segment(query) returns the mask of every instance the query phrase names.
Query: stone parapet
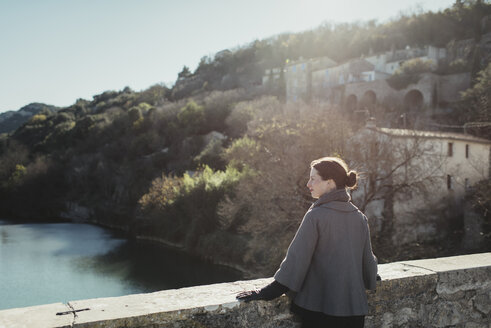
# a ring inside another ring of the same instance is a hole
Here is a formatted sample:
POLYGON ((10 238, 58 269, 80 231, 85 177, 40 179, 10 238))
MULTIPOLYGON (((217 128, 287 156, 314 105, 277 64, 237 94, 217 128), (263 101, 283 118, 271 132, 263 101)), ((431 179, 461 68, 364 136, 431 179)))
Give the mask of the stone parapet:
MULTIPOLYGON (((299 319, 289 312, 290 299, 285 295, 271 302, 262 301, 243 303, 235 300, 235 296, 238 292, 262 287, 272 281, 272 278, 201 286, 119 297, 94 299, 6 310, 0 311, 0 327, 166 327, 194 327, 263 327, 267 328, 280 327, 300 327, 299 319), (61 312, 68 312, 68 314, 56 315, 61 312)), ((401 262, 379 265, 379 271, 382 281, 378 283, 376 292, 369 292, 369 314, 366 318, 365 327, 459 327, 467 328, 491 327, 491 253, 483 253, 463 256, 401 262)))

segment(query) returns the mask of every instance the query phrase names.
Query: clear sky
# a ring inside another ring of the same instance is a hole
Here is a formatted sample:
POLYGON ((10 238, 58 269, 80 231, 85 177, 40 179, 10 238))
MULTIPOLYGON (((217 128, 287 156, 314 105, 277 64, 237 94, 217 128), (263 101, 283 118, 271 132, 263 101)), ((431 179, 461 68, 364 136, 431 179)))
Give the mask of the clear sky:
POLYGON ((435 0, 425 1, 401 0, 182 0, 0 0, 0 112, 17 109, 32 102, 41 102, 58 106, 72 105, 78 98, 91 99, 95 95, 107 90, 120 90, 128 86, 137 92, 157 83, 173 84, 184 64, 194 71, 202 57, 229 48, 244 45, 257 39, 262 39, 284 32, 298 32, 316 27, 325 22, 345 22, 366 21, 372 19, 382 22, 398 17, 402 12, 437 11, 451 6, 455 0, 435 0))

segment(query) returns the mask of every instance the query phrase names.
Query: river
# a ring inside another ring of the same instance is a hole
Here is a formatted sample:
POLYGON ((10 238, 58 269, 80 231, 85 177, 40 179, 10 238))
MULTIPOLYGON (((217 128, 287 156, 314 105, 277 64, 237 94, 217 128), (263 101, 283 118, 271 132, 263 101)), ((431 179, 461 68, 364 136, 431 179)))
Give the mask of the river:
POLYGON ((151 243, 127 239, 109 230, 94 225, 73 223, 26 223, 18 224, 5 220, 0 220, 0 309, 14 308, 92 298, 120 296, 129 294, 150 292, 196 285, 238 280, 242 277, 237 271, 209 263, 175 250, 151 243))

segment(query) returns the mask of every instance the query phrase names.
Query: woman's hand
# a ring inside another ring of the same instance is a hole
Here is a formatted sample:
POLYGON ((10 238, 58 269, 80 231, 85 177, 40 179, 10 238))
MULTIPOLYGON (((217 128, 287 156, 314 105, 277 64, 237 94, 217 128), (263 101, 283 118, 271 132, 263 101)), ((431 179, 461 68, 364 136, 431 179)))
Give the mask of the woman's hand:
POLYGON ((236 299, 240 300, 238 301, 243 301, 247 302, 261 299, 259 290, 255 290, 251 291, 243 291, 236 295, 236 299))
POLYGON ((254 300, 272 300, 280 296, 288 291, 288 287, 284 286, 275 280, 272 283, 266 286, 259 290, 258 289, 251 291, 244 291, 236 295, 236 297, 239 301, 243 301, 248 302, 254 300))

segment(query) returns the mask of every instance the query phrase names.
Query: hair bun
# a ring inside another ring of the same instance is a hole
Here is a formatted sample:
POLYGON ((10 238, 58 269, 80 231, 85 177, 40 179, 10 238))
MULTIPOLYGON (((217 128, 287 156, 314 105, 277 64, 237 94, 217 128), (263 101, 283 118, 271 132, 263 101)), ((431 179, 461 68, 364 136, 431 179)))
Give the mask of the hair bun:
POLYGON ((356 186, 357 178, 357 173, 354 171, 349 171, 347 175, 346 181, 346 185, 347 187, 352 188, 356 186))

